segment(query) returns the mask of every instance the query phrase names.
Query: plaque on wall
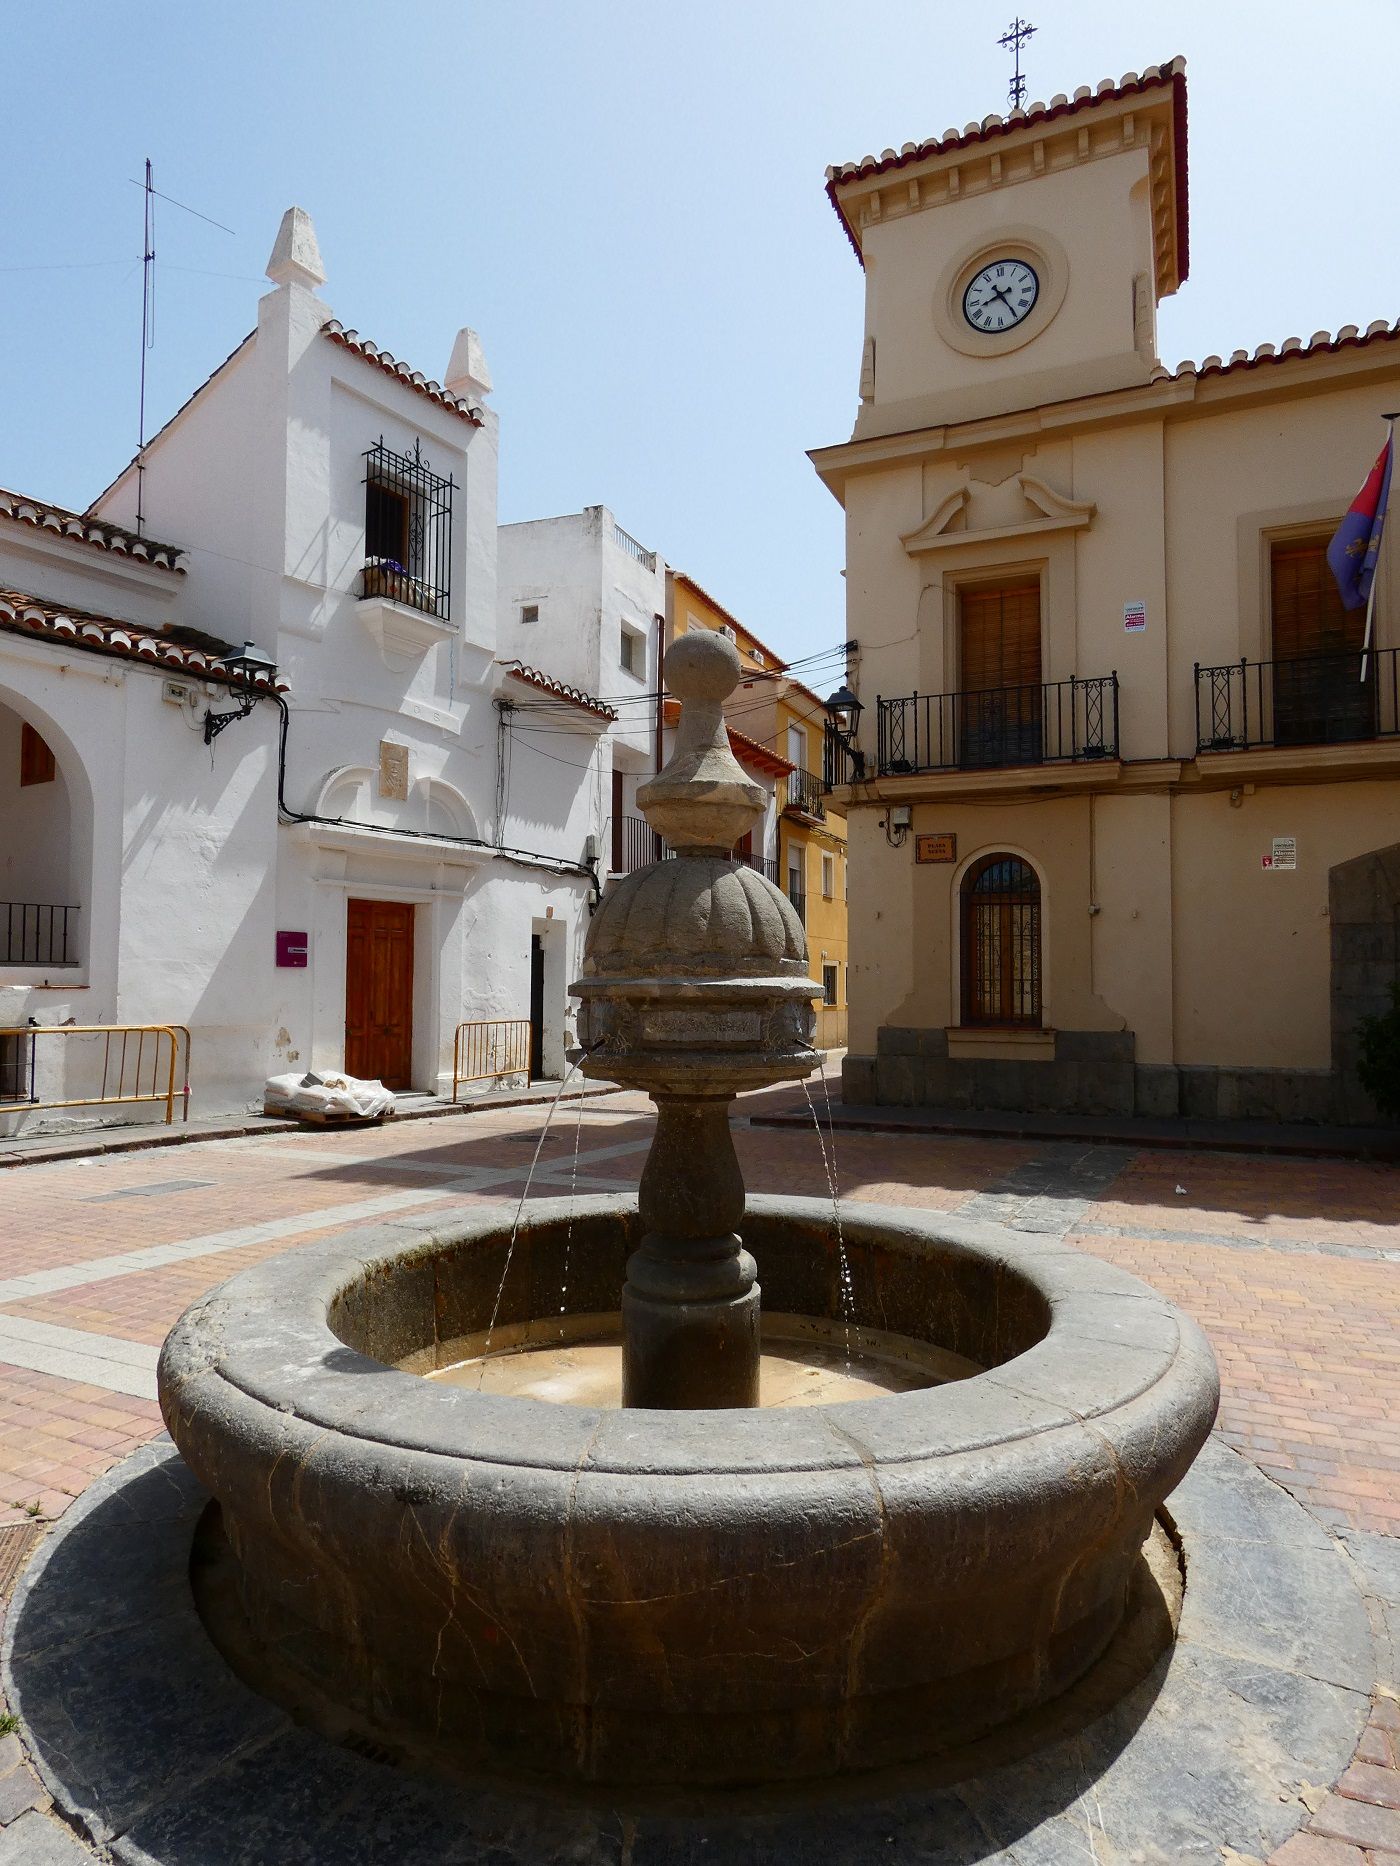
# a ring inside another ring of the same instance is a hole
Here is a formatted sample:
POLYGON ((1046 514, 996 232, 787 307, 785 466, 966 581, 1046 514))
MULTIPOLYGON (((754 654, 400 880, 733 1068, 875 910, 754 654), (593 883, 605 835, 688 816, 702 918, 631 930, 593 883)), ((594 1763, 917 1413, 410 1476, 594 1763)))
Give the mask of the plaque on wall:
POLYGON ((407 746, 388 741, 381 741, 379 749, 380 760, 379 789, 381 797, 389 799, 406 800, 408 796, 409 763, 407 746))
POLYGON ((917 863, 954 863, 957 858, 957 836, 953 831, 918 835, 915 840, 915 858, 917 863))

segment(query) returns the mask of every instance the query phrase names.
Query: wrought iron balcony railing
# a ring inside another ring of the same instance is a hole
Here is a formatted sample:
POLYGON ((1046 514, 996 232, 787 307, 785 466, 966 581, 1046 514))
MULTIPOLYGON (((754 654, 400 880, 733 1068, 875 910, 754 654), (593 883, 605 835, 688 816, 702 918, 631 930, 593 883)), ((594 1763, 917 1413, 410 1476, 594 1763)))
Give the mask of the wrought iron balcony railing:
POLYGON ((805 889, 798 888, 789 883, 787 890, 789 900, 796 911, 800 922, 806 927, 806 905, 807 895, 805 889))
POLYGON ((866 774, 865 753, 855 746, 828 721, 824 729, 823 760, 823 787, 828 792, 839 786, 863 781, 866 774))
POLYGON ((69 966, 77 963, 76 936, 77 906, 0 901, 0 965, 38 965, 69 966))
POLYGON ((610 873, 629 874, 661 858, 663 849, 658 835, 643 818, 629 815, 610 818, 608 844, 610 873))
POLYGON ((825 809, 822 780, 813 772, 797 767, 787 775, 786 808, 816 820, 825 820, 825 809))
POLYGON ((1106 676, 966 692, 911 696, 877 702, 877 774, 895 775, 944 770, 990 769, 1063 762, 1113 759, 1119 756, 1118 680, 1116 673, 1106 676))
POLYGON ((1400 650, 1389 648, 1309 656, 1301 658, 1195 667, 1197 752, 1350 743, 1400 735, 1400 650))

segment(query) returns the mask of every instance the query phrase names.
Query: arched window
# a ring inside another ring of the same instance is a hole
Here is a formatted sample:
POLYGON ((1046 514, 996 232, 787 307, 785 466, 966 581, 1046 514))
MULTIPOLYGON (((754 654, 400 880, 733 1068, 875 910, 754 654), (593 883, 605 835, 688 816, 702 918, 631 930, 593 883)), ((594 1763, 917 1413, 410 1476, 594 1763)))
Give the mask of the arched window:
POLYGON ((1039 880, 1029 863, 1016 856, 1002 853, 980 859, 969 868, 962 883, 962 937, 963 1023, 1039 1027, 1041 1023, 1041 910, 1039 880))

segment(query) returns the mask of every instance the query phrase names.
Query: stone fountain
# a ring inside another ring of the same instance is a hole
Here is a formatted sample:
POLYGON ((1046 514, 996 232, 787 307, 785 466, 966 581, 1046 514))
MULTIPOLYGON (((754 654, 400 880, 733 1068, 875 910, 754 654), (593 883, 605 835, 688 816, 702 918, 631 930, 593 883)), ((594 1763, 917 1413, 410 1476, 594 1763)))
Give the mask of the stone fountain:
POLYGON ((207 1526, 233 1576, 237 1626, 214 1629, 236 1666, 303 1716, 440 1768, 619 1784, 763 1784, 941 1759, 1041 1708, 1091 1669, 1118 1634, 1158 1509, 1206 1440, 1219 1394, 1211 1351, 1190 1319, 1133 1277, 1054 1240, 929 1212, 851 1204, 838 1233, 830 1200, 745 1196, 727 1113, 737 1090, 806 1075, 815 1062, 804 934, 791 905, 762 876, 728 857, 761 803, 728 752, 720 708, 739 671, 729 643, 697 633, 671 648, 666 672, 684 707, 673 760, 639 800, 677 855, 611 885, 592 924, 581 981, 584 1068, 652 1094, 658 1118, 639 1193, 532 1202, 518 1221, 486 1207, 327 1238, 236 1277, 189 1310, 164 1344, 158 1382, 169 1432, 217 1507, 207 1526), (905 1373, 851 1400, 764 1407, 759 1352, 771 1340, 826 1342, 905 1373), (566 1403, 492 1387, 488 1374, 620 1335, 622 1403, 566 1403))

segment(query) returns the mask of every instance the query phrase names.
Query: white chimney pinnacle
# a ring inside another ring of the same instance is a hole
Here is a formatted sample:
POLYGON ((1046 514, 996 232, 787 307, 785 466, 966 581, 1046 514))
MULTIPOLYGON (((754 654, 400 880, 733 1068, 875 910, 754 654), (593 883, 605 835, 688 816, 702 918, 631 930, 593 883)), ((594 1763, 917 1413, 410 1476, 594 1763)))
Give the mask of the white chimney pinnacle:
POLYGON ((455 340, 444 380, 444 386, 449 392, 468 399, 474 395, 479 397, 489 395, 492 389, 492 380, 478 333, 465 326, 459 332, 455 340))
POLYGON ((299 206, 292 206, 284 213, 266 270, 266 276, 276 285, 298 284, 312 290, 324 283, 326 278, 313 223, 309 214, 299 206))

